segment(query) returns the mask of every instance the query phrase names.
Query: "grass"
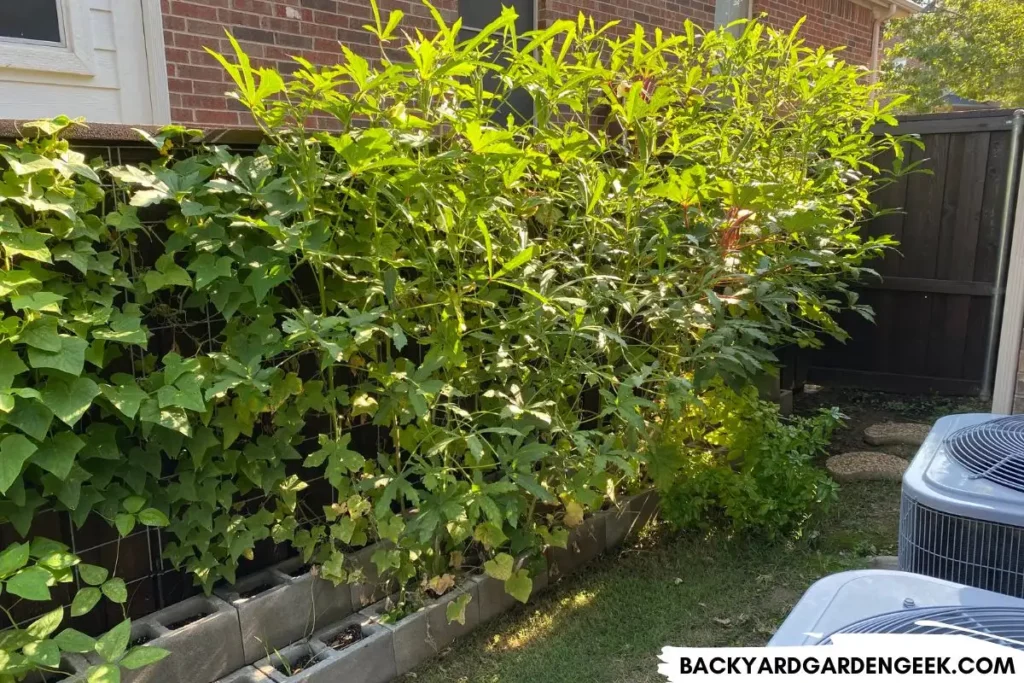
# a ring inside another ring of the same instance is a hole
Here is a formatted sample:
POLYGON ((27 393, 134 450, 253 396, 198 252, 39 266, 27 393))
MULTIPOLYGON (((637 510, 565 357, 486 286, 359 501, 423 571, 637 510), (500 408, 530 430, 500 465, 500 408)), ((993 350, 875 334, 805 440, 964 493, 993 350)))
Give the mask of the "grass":
POLYGON ((652 683, 665 680, 657 674, 657 654, 666 644, 696 646, 763 645, 805 589, 818 578, 834 572, 865 566, 867 555, 895 554, 898 523, 899 485, 890 483, 848 484, 841 492, 839 504, 810 539, 788 543, 756 543, 674 534, 660 526, 616 556, 606 556, 584 570, 584 574, 563 581, 530 605, 522 606, 463 640, 411 675, 418 683, 575 683, 582 681, 617 683, 652 683))

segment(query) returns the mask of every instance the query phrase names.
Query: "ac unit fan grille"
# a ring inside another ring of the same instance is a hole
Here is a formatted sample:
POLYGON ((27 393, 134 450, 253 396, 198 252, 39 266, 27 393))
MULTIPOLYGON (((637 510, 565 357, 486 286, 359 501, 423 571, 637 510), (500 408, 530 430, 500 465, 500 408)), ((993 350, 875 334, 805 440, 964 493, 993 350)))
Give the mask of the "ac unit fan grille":
POLYGON ((839 634, 913 634, 966 635, 1024 651, 1024 609, 1007 607, 933 607, 912 609, 872 617, 856 622, 836 631, 817 644, 827 645, 832 643, 832 636, 839 634))
POLYGON ((941 512, 922 505, 904 492, 902 499, 899 533, 899 563, 900 569, 1004 594, 1024 598, 1024 528, 979 520, 941 512))
POLYGON ((1024 416, 1011 416, 960 429, 953 433, 944 440, 944 445, 950 457, 978 478, 982 478, 1024 493, 1024 416))

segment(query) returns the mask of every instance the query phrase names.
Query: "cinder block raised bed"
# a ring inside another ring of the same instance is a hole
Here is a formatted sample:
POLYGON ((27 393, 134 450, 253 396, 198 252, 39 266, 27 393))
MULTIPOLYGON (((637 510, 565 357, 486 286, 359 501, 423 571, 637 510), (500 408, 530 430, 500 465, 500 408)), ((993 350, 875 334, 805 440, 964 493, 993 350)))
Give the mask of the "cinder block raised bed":
POLYGON ((122 683, 211 683, 230 673, 240 669, 246 664, 244 660, 238 612, 234 607, 216 597, 197 596, 171 606, 137 621, 132 625, 132 645, 148 644, 168 650, 170 654, 160 662, 135 671, 122 671, 122 683))
POLYGON ((251 666, 247 666, 217 681, 217 683, 273 683, 273 679, 251 666))
POLYGON ((302 563, 300 558, 295 558, 243 579, 233 586, 216 591, 217 595, 235 608, 238 614, 245 663, 252 663, 267 657, 285 646, 308 637, 318 628, 342 619, 353 612, 351 600, 352 588, 348 583, 336 586, 331 582, 314 576, 302 563))
POLYGON ((658 509, 659 499, 656 491, 650 490, 625 499, 619 507, 615 507, 601 513, 606 518, 606 545, 609 550, 621 544, 627 539, 635 536, 653 517, 658 509))
POLYGON ((256 669, 277 683, 386 683, 396 677, 392 632, 365 615, 357 614, 320 631, 308 640, 293 644, 256 664, 256 669), (352 640, 357 633, 358 639, 352 640))
POLYGON ((51 673, 44 675, 37 673, 29 674, 25 679, 26 683, 86 683, 86 674, 90 664, 86 658, 80 655, 71 653, 62 653, 59 667, 60 673, 51 673))
MULTIPOLYGON (((382 624, 392 633, 396 676, 405 674, 449 644, 455 639, 472 631, 480 622, 478 582, 468 581, 440 598, 432 601, 424 607, 394 624, 382 624), (448 622, 446 610, 448 604, 466 593, 470 594, 472 598, 466 608, 465 623, 448 622)), ((361 613, 376 623, 388 607, 385 600, 366 609, 361 613)))
POLYGON ((578 526, 570 531, 566 549, 551 547, 545 551, 548 563, 548 574, 550 582, 571 574, 604 552, 607 547, 607 514, 598 513, 586 519, 578 526))
POLYGON ((380 548, 382 544, 374 544, 363 548, 347 556, 346 565, 349 570, 361 569, 364 576, 364 581, 350 585, 351 595, 351 603, 355 611, 369 606, 383 599, 388 593, 377 571, 377 567, 371 560, 373 554, 380 548))

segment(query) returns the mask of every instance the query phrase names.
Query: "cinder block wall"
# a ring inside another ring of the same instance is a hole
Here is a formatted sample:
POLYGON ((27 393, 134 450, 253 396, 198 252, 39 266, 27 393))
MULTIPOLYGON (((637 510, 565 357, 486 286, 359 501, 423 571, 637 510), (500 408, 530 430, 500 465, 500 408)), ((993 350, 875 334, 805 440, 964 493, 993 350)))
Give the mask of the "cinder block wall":
MULTIPOLYGON (((161 0, 173 121, 203 127, 231 127, 248 125, 239 105, 223 97, 229 86, 225 73, 203 49, 208 46, 223 53, 229 50, 224 30, 231 30, 257 64, 287 71, 294 67, 290 57, 296 54, 321 65, 337 63, 339 41, 370 58, 376 53, 369 36, 361 27, 372 19, 368 0, 161 0)), ((812 45, 849 45, 848 61, 865 64, 870 61, 872 24, 871 12, 847 0, 754 0, 754 15, 767 11, 770 23, 788 30, 801 16, 809 16, 803 34, 812 45)), ((581 10, 601 23, 620 19, 619 34, 631 31, 635 23, 677 32, 687 18, 708 29, 714 25, 715 0, 538 0, 538 21, 543 27, 558 18, 575 18, 581 10)), ((382 10, 401 9, 407 14, 406 26, 429 30, 434 24, 426 8, 417 0, 379 0, 382 10)), ((459 0, 434 0, 434 4, 449 22, 456 20, 459 0)))

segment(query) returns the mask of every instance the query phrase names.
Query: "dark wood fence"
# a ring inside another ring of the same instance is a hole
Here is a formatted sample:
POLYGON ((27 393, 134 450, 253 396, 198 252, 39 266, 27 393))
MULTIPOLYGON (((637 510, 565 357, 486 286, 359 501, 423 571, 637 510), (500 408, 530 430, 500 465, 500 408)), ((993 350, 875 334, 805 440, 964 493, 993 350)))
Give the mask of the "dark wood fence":
MULTIPOLYGON (((1010 159, 1012 111, 989 111, 904 118, 896 132, 919 135, 926 149, 908 148, 907 158, 923 161, 930 174, 913 174, 879 190, 873 200, 883 209, 899 210, 879 217, 866 224, 865 235, 893 235, 902 245, 873 266, 884 278, 861 289, 862 301, 875 309, 876 324, 850 314, 842 320, 853 338, 845 344, 833 343, 810 355, 810 379, 817 382, 907 392, 934 392, 971 395, 980 392, 985 364, 985 352, 996 279, 1002 213, 1010 159)), ((879 160, 891 164, 892 158, 879 160)))

